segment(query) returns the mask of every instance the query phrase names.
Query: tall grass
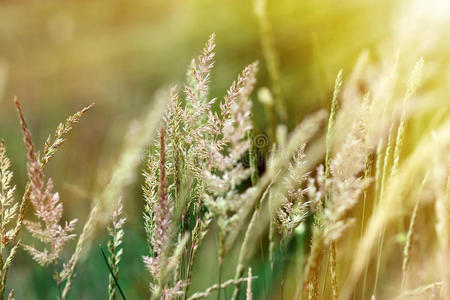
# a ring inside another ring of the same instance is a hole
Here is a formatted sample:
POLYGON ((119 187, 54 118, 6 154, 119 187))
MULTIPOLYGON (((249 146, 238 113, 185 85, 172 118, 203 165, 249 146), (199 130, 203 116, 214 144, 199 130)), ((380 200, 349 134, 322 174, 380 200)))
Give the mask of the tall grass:
MULTIPOLYGON (((121 285, 122 271, 130 266, 120 264, 122 255, 134 246, 126 245, 127 229, 124 221, 141 217, 128 215, 121 199, 126 187, 132 182, 145 148, 146 154, 142 191, 144 239, 147 245, 146 254, 134 260, 149 274, 139 279, 147 285, 150 299, 198 299, 212 297, 219 299, 360 299, 423 298, 448 299, 449 293, 449 266, 449 180, 450 120, 447 113, 423 133, 419 140, 408 141, 408 122, 417 114, 421 92, 421 79, 426 66, 422 57, 417 61, 405 86, 398 82, 399 55, 394 59, 395 63, 366 81, 367 56, 363 56, 352 72, 338 71, 329 111, 319 111, 307 117, 297 127, 289 128, 281 90, 279 69, 265 9, 265 1, 256 1, 257 14, 262 28, 262 40, 274 97, 267 110, 267 119, 272 122, 269 135, 254 132, 252 99, 260 65, 255 61, 243 69, 221 99, 210 97, 209 88, 213 75, 216 41, 213 33, 197 58, 191 61, 184 84, 158 96, 149 112, 124 140, 124 147, 105 186, 95 197, 89 216, 74 246, 70 241, 76 239, 77 220, 65 221, 63 205, 52 179, 45 174, 45 167, 61 147, 72 128, 93 106, 88 106, 59 125, 54 136, 47 139, 41 152, 37 150, 20 103, 15 99, 25 145, 28 181, 21 200, 17 200, 10 160, 6 156, 5 141, 0 142, 0 219, 1 223, 0 292, 3 299, 6 292, 8 271, 20 247, 28 252, 36 263, 52 270, 59 299, 68 299, 83 255, 91 246, 98 231, 107 224, 110 237, 105 265, 109 299, 125 298, 129 291, 121 285), (205 251, 215 254, 214 274, 197 273, 209 262, 201 255, 205 251), (201 276, 215 279, 212 285, 200 291, 193 283, 201 276), (34 237, 26 243, 22 242, 23 227, 34 237), (269 290, 255 290, 263 279, 269 290), (432 235, 425 246, 421 238, 426 234, 432 235), (73 246, 72 255, 66 256, 68 245, 73 246), (394 224, 408 221, 407 229, 394 224), (299 252, 302 259, 291 259, 299 252)), ((9 299, 14 298, 14 291, 23 287, 15 287, 9 291, 9 299)), ((262 98, 271 98, 271 93, 265 88, 262 98)))

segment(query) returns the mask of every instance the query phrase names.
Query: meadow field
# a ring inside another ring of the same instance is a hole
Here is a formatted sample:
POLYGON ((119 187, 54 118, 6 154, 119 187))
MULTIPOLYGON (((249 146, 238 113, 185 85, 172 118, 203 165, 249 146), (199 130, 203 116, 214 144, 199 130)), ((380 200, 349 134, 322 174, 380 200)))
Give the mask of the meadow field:
POLYGON ((343 0, 296 1, 292 0, 166 0, 66 0, 0 0, 0 298, 5 299, 234 299, 334 299, 450 299, 450 3, 446 0, 343 0))

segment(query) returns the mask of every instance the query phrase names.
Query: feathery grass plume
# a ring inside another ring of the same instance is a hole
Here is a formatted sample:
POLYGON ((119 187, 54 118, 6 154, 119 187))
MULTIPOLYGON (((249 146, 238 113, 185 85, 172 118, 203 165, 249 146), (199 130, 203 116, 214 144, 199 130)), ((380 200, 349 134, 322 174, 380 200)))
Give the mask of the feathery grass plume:
MULTIPOLYGON (((31 193, 30 183, 27 183, 19 207, 15 204, 11 206, 13 200, 15 188, 10 186, 13 175, 9 169, 11 164, 9 159, 6 156, 6 149, 4 141, 2 139, 0 146, 1 190, 1 209, 2 223, 0 245, 2 250, 9 245, 11 245, 9 253, 5 260, 2 255, 0 261, 1 265, 0 292, 1 297, 3 299, 5 290, 7 277, 10 266, 15 256, 21 241, 16 239, 22 227, 26 210, 31 193), (17 214, 15 226, 12 229, 5 231, 8 225, 17 214), (20 210, 17 212, 17 208, 20 210)), ((13 98, 19 113, 19 117, 24 135, 24 141, 27 147, 28 156, 32 157, 33 153, 32 148, 31 135, 28 130, 17 97, 13 98)), ((7 298, 13 298, 14 294, 14 290, 12 290, 7 298)))
POLYGON ((175 88, 171 88, 169 95, 169 102, 167 112, 163 119, 167 127, 166 131, 167 139, 167 155, 170 159, 171 166, 168 170, 168 177, 172 179, 173 183, 169 185, 169 190, 176 199, 179 195, 181 187, 181 178, 183 167, 183 163, 182 154, 184 149, 180 146, 183 140, 181 133, 183 122, 183 112, 181 108, 180 98, 176 92, 175 88))
MULTIPOLYGON (((35 211, 35 215, 41 220, 36 222, 25 220, 24 223, 26 228, 30 231, 32 235, 43 243, 50 245, 50 252, 46 248, 39 250, 32 246, 27 245, 23 245, 24 249, 28 251, 35 261, 44 266, 51 264, 55 265, 57 260, 60 258, 64 244, 76 236, 71 233, 74 229, 77 219, 73 220, 62 227, 59 223, 62 216, 63 208, 60 202, 58 193, 53 193, 53 184, 51 178, 45 185, 43 169, 43 165, 39 159, 39 153, 35 153, 30 131, 27 126, 20 104, 15 97, 15 102, 22 128, 26 149, 27 147, 27 167, 28 177, 30 184, 30 192, 29 199, 35 211)), ((59 290, 60 286, 57 278, 58 274, 55 274, 59 290)))
MULTIPOLYGON (((169 193, 175 198, 182 198, 183 195, 190 194, 189 191, 181 191, 182 185, 186 183, 186 178, 194 178, 193 182, 188 185, 187 190, 203 190, 202 184, 202 169, 201 165, 206 161, 209 154, 204 146, 204 136, 210 133, 211 128, 208 122, 208 115, 212 105, 216 99, 208 100, 208 85, 210 81, 211 71, 214 64, 213 59, 215 55, 214 51, 215 45, 215 35, 212 34, 197 60, 193 60, 187 74, 187 82, 184 87, 184 91, 186 98, 184 106, 176 91, 176 88, 172 88, 170 92, 168 109, 164 119, 167 128, 166 131, 167 139, 166 154, 168 167, 167 170, 167 177, 169 181, 169 193)), ((199 206, 199 202, 202 195, 195 193, 183 201, 177 201, 176 206, 176 210, 181 212, 180 216, 183 220, 187 220, 187 213, 192 204, 199 206)), ((187 224, 183 221, 181 224, 183 230, 187 230, 187 224)))
POLYGON ((50 253, 48 249, 38 250, 33 246, 23 245, 24 249, 28 251, 35 261, 44 266, 51 264, 55 264, 62 252, 64 244, 75 237, 73 233, 77 219, 65 223, 64 228, 60 225, 63 209, 62 203, 60 201, 59 194, 53 191, 53 183, 51 177, 45 184, 43 167, 39 158, 39 153, 34 152, 34 147, 31 138, 31 134, 26 124, 20 105, 16 98, 15 103, 18 111, 27 150, 27 170, 31 188, 30 201, 39 220, 38 222, 25 220, 24 222, 25 226, 31 233, 36 238, 50 247, 50 253))
POLYGON ((164 126, 161 126, 159 134, 159 145, 158 152, 149 154, 148 172, 144 174, 145 180, 144 196, 146 201, 146 212, 144 216, 147 234, 150 241, 150 252, 151 256, 144 256, 143 259, 145 266, 152 276, 153 282, 149 284, 153 299, 161 297, 164 299, 170 299, 175 296, 183 294, 183 288, 186 283, 181 280, 175 281, 170 287, 167 281, 167 263, 172 262, 176 265, 179 263, 179 257, 173 249, 173 238, 175 227, 173 223, 174 204, 174 200, 168 189, 168 180, 166 174, 166 143, 165 138, 166 130, 164 126), (155 162, 157 158, 160 159, 157 167, 155 162), (159 170, 156 172, 156 166, 159 170))
MULTIPOLYGON (((203 147, 199 145, 203 139, 204 135, 210 131, 210 126, 207 121, 208 116, 208 112, 216 99, 208 100, 208 94, 209 84, 211 76, 211 72, 214 65, 215 34, 211 34, 209 39, 197 60, 192 60, 187 76, 187 83, 184 87, 184 91, 186 98, 186 103, 184 108, 178 106, 176 110, 175 105, 179 105, 179 101, 171 101, 170 106, 174 112, 182 115, 182 121, 180 125, 186 135, 185 139, 182 144, 185 151, 193 155, 184 155, 187 160, 186 165, 197 177, 201 178, 201 169, 198 165, 200 161, 205 159, 207 153, 203 147)), ((168 118, 169 123, 175 121, 168 118)))
MULTIPOLYGON (((207 102, 207 97, 209 88, 209 84, 211 76, 211 71, 214 65, 214 61, 213 61, 215 54, 214 50, 215 48, 215 35, 216 34, 212 33, 197 60, 197 62, 194 58, 191 62, 191 66, 188 70, 188 84, 189 88, 193 91, 196 97, 191 100, 197 100, 204 103, 207 102)), ((195 107, 195 103, 191 103, 193 109, 195 107)))
MULTIPOLYGON (((60 298, 65 300, 70 288, 70 278, 73 274, 75 269, 75 262, 73 259, 76 254, 80 252, 79 243, 74 254, 68 264, 63 263, 63 268, 61 272, 56 271, 56 267, 57 261, 60 257, 65 243, 75 237, 73 233, 77 220, 75 219, 69 222, 66 221, 64 227, 59 224, 62 217, 63 208, 62 204, 59 200, 59 194, 53 192, 53 184, 51 178, 45 184, 43 168, 46 164, 54 155, 57 149, 61 146, 64 141, 64 136, 72 129, 72 125, 77 122, 84 113, 92 107, 92 104, 71 117, 69 117, 64 125, 59 124, 55 137, 55 142, 51 144, 48 139, 45 148, 45 156, 40 160, 40 154, 34 150, 31 133, 27 126, 22 109, 16 96, 14 100, 21 124, 24 141, 27 152, 27 171, 29 179, 29 183, 27 184, 20 209, 19 218, 15 230, 14 241, 19 231, 21 226, 26 205, 29 200, 35 210, 35 214, 39 220, 38 222, 25 220, 22 222, 31 233, 35 237, 43 243, 50 245, 50 252, 46 247, 42 250, 37 250, 34 246, 24 245, 23 246, 39 264, 44 265, 54 264, 55 268, 54 277, 56 281, 60 298), (64 280, 67 280, 62 295, 60 287, 64 280)), ((83 230, 83 237, 87 230, 86 225, 90 225, 89 219, 83 230)))
POLYGON ((27 219, 24 224, 34 237, 46 244, 50 245, 50 253, 46 248, 39 250, 33 246, 27 245, 23 245, 24 249, 28 251, 35 261, 44 266, 51 264, 55 264, 57 260, 61 255, 64 245, 70 240, 75 238, 74 230, 77 219, 72 220, 61 227, 60 222, 63 210, 62 204, 59 199, 59 194, 53 191, 53 183, 50 178, 45 186, 41 171, 36 171, 35 166, 31 166, 29 173, 32 191, 30 199, 37 216, 42 222, 27 221, 27 219))
MULTIPOLYGON (((384 190, 384 179, 381 181, 383 168, 387 167, 386 163, 383 164, 390 155, 392 147, 392 123, 396 116, 388 114, 392 107, 391 105, 398 77, 397 73, 399 57, 398 51, 393 61, 386 63, 384 68, 376 72, 381 74, 374 78, 372 73, 366 71, 366 74, 361 73, 360 66, 368 59, 366 55, 361 56, 362 60, 358 62, 354 70, 350 75, 349 82, 345 86, 343 90, 343 98, 342 109, 346 111, 343 115, 350 119, 353 111, 360 104, 354 102, 361 97, 366 98, 363 102, 371 100, 367 111, 366 117, 362 117, 367 127, 367 149, 376 148, 374 156, 369 154, 366 165, 371 169, 371 161, 375 159, 374 190, 375 196, 372 201, 374 209, 379 201, 380 188, 384 190), (368 86, 368 92, 364 96, 359 88, 361 85, 368 86), (386 143, 385 132, 389 129, 387 149, 385 151, 386 143), (361 83, 357 84, 356 79, 364 81, 361 83), (363 78, 369 75, 369 78, 363 78), (381 183, 383 180, 383 187, 381 183)), ((366 225, 366 203, 372 199, 366 197, 371 194, 365 189, 363 193, 363 211, 361 219, 361 237, 363 236, 366 225)), ((362 286, 362 299, 366 297, 366 288, 369 271, 368 263, 365 268, 362 286)), ((370 179, 370 173, 366 166, 365 172, 365 180, 370 179)), ((358 116, 360 111, 355 112, 352 116, 358 116)), ((341 128, 336 132, 344 132, 341 128)), ((384 174, 386 174, 387 169, 384 169, 384 174)))
MULTIPOLYGON (((311 252, 305 269, 303 287, 303 294, 305 298, 312 293, 309 289, 313 289, 315 299, 318 295, 318 278, 319 266, 322 255, 321 247, 331 247, 332 256, 335 250, 331 245, 335 244, 343 234, 346 229, 353 224, 354 220, 347 218, 347 213, 354 207, 367 183, 359 174, 364 170, 367 153, 366 145, 364 140, 365 134, 365 130, 362 124, 354 124, 351 132, 339 151, 330 162, 329 174, 328 178, 322 164, 317 170, 316 178, 308 181, 308 193, 313 211, 316 211, 312 240, 311 252)), ((335 275, 335 270, 331 270, 332 280, 333 294, 336 293, 333 297, 337 297, 337 286, 335 275)), ((332 269, 335 262, 331 261, 332 269)))
POLYGON ((356 176, 363 169, 362 162, 366 157, 365 143, 363 139, 364 131, 362 123, 354 125, 350 134, 344 143, 341 150, 332 161, 331 156, 331 143, 334 135, 339 93, 342 85, 342 70, 340 70, 336 78, 330 113, 326 138, 325 171, 322 165, 318 170, 315 181, 311 178, 308 182, 308 192, 311 202, 312 210, 316 212, 314 226, 318 227, 313 232, 310 258, 307 263, 303 285, 303 296, 318 297, 318 270, 320 262, 322 255, 318 253, 321 247, 326 246, 330 248, 330 261, 333 295, 333 299, 337 299, 336 256, 336 242, 342 234, 343 230, 349 226, 349 222, 345 220, 345 215, 356 203, 363 188, 362 179, 356 176), (351 166, 347 168, 346 164, 350 161, 351 166))
MULTIPOLYGON (((272 185, 272 189, 276 190, 276 194, 281 195, 286 194, 291 187, 283 184, 287 178, 292 177, 301 178, 302 175, 312 168, 313 165, 318 163, 324 153, 321 139, 310 145, 309 149, 305 155, 309 158, 302 164, 291 164, 291 159, 298 153, 299 149, 303 145, 308 143, 318 132, 327 116, 326 111, 322 110, 314 114, 305 118, 305 120, 293 130, 288 139, 288 143, 283 151, 274 151, 271 155, 265 172, 255 187, 256 191, 246 207, 248 209, 252 208, 253 204, 262 199, 261 197, 268 189, 272 185)), ((275 198, 276 202, 274 208, 279 208, 281 199, 275 198)), ((245 217, 249 211, 243 211, 240 213, 245 217)))
POLYGON ((355 285, 372 255, 372 250, 374 246, 380 238, 379 233, 385 226, 389 224, 400 211, 406 200, 410 200, 407 195, 414 192, 418 187, 414 188, 418 180, 424 180, 422 175, 436 167, 429 158, 429 149, 433 149, 433 154, 437 160, 445 160, 448 155, 448 150, 450 146, 450 123, 448 120, 434 130, 433 138, 427 135, 424 136, 410 156, 406 158, 404 163, 399 169, 396 176, 392 177, 389 182, 386 189, 385 196, 382 200, 382 204, 377 207, 369 220, 365 235, 359 242, 354 254, 358 259, 353 261, 339 299, 347 299, 350 297, 355 285))
POLYGON ((51 135, 49 135, 45 143, 43 155, 41 162, 44 166, 55 154, 58 148, 66 141, 64 136, 68 134, 71 130, 74 124, 78 123, 83 114, 90 110, 94 106, 94 102, 92 104, 84 108, 80 111, 71 116, 68 117, 64 123, 60 123, 57 127, 54 138, 52 143, 51 135))
POLYGON ((1 203, 0 212, 1 219, 0 238, 0 248, 2 249, 7 246, 12 238, 13 230, 6 231, 7 227, 9 226, 11 221, 15 218, 17 211, 18 207, 18 203, 14 203, 14 195, 16 188, 15 186, 11 186, 13 175, 12 171, 10 170, 11 164, 10 160, 6 155, 6 149, 4 140, 0 140, 0 182, 1 186, 0 193, 0 205, 1 203))
MULTIPOLYGON (((253 192, 252 187, 241 194, 236 191, 236 187, 253 173, 251 169, 246 169, 239 161, 251 145, 247 138, 248 131, 252 129, 251 114, 251 104, 249 97, 256 80, 257 63, 253 63, 245 68, 242 73, 229 89, 224 103, 220 105, 221 119, 217 115, 209 114, 209 124, 212 129, 211 134, 213 138, 206 142, 205 146, 209 153, 209 160, 205 165, 202 174, 207 190, 203 198, 204 204, 214 216, 219 228, 219 243, 218 250, 219 272, 220 273, 226 252, 225 239, 229 232, 235 230, 234 224, 239 211, 249 194, 253 192)), ((220 281, 219 283, 219 297, 220 295, 220 281)))
POLYGON ((332 99, 330 113, 328 123, 328 127, 326 137, 326 154, 325 161, 326 175, 328 179, 330 176, 330 165, 332 146, 331 144, 333 135, 338 105, 338 97, 341 89, 342 83, 342 78, 343 70, 341 69, 338 73, 335 82, 334 90, 332 99))
POLYGON ((159 153, 154 154, 150 153, 147 165, 148 173, 144 173, 145 182, 144 191, 144 197, 146 202, 144 218, 147 237, 149 239, 150 251, 153 257, 143 257, 147 268, 155 279, 159 279, 160 269, 161 268, 160 261, 168 239, 170 238, 169 227, 172 220, 173 208, 173 199, 168 197, 167 184, 165 160, 165 134, 164 127, 161 127, 159 134, 159 153))
MULTIPOLYGON (((274 211, 270 210, 268 201, 264 201, 272 190, 276 195, 285 195, 290 187, 283 184, 289 177, 294 178, 300 178, 316 164, 318 163, 324 153, 321 139, 312 144, 306 155, 309 159, 303 164, 290 164, 291 158, 295 156, 301 146, 307 143, 316 135, 327 116, 326 112, 322 110, 308 117, 299 125, 295 129, 289 136, 287 145, 283 151, 275 151, 271 156, 266 171, 261 177, 254 189, 255 189, 251 196, 238 213, 240 217, 236 219, 238 228, 244 226, 244 220, 251 210, 259 203, 260 208, 254 211, 244 237, 241 247, 235 274, 235 280, 243 275, 245 266, 253 253, 257 244, 258 239, 264 232, 273 215, 280 206, 281 197, 275 197, 271 204, 274 211)), ((239 291, 239 285, 237 285, 233 293, 233 299, 237 298, 239 291)), ((230 237, 229 245, 233 244, 234 238, 230 237)))
POLYGON ((416 91, 420 83, 422 75, 422 71, 424 64, 423 58, 420 58, 416 64, 410 76, 406 93, 403 99, 402 106, 402 111, 400 119, 400 122, 398 126, 396 139, 394 153, 393 163, 391 172, 395 174, 399 166, 400 154, 403 144, 404 137, 406 124, 406 103, 409 99, 416 91))
MULTIPOLYGON (((271 155, 266 171, 260 178, 257 185, 254 187, 254 191, 248 201, 244 202, 244 206, 238 212, 239 217, 236 220, 236 227, 242 227, 246 217, 253 208, 256 203, 264 198, 263 196, 268 195, 268 191, 272 189, 276 190, 276 194, 282 194, 287 193, 287 186, 282 184, 284 176, 300 176, 313 168, 314 165, 318 163, 324 153, 321 139, 316 142, 311 144, 306 154, 309 158, 304 165, 298 166, 294 169, 289 171, 290 160, 298 151, 299 147, 312 139, 316 135, 327 116, 325 111, 321 110, 305 118, 302 123, 295 128, 289 136, 289 140, 286 148, 282 151, 277 151, 271 155)), ((279 199, 275 198, 274 208, 279 208, 279 199)), ((230 245, 235 240, 230 238, 230 245)), ((265 201, 263 205, 268 205, 265 201)), ((261 211, 265 211, 262 207, 261 211)))
POLYGON ((327 229, 329 238, 336 241, 343 232, 339 232, 344 228, 336 229, 345 224, 337 224, 344 219, 346 214, 358 201, 363 189, 367 184, 363 177, 359 175, 365 168, 365 162, 367 155, 367 150, 365 142, 365 128, 363 123, 355 124, 340 150, 331 161, 330 166, 330 180, 329 184, 332 194, 330 202, 326 203, 324 213, 325 217, 335 224, 327 229))
POLYGON ((250 147, 250 143, 247 138, 247 133, 252 127, 250 115, 251 103, 248 98, 254 86, 257 67, 256 62, 245 68, 242 73, 230 88, 221 107, 221 118, 210 113, 210 123, 213 127, 212 133, 215 137, 205 143, 210 155, 202 174, 208 190, 203 199, 205 205, 213 214, 219 227, 221 236, 220 238, 219 261, 222 261, 225 254, 224 239, 228 232, 234 229, 237 212, 247 198, 247 195, 253 191, 251 188, 240 194, 236 191, 236 187, 244 180, 251 175, 252 170, 245 168, 239 161, 244 154, 250 147))
POLYGON ((144 227, 146 234, 147 242, 150 247, 150 253, 152 253, 152 236, 154 228, 153 220, 154 208, 156 204, 156 199, 158 199, 158 172, 157 174, 158 167, 158 163, 156 155, 152 155, 152 153, 150 153, 147 160, 147 170, 143 174, 144 178, 144 182, 143 191, 145 204, 144 207, 144 213, 143 217, 144 221, 144 227))
POLYGON ((330 251, 330 263, 332 290, 333 299, 338 299, 338 287, 336 273, 336 244, 345 229, 353 223, 353 219, 348 219, 346 215, 356 204, 367 185, 369 181, 359 174, 364 170, 368 154, 365 140, 366 134, 364 125, 358 124, 352 131, 342 147, 330 164, 330 181, 328 187, 330 192, 330 196, 325 204, 325 230, 326 240, 329 245, 330 251))
POLYGON ((0 231, 0 296, 3 300, 6 287, 7 274, 10 266, 14 258, 19 245, 21 241, 14 241, 17 235, 16 231, 17 225, 12 227, 14 221, 20 222, 23 217, 23 211, 19 211, 19 216, 18 213, 19 204, 13 199, 17 187, 12 186, 13 174, 11 170, 11 161, 6 155, 6 147, 3 138, 0 142, 0 220, 1 224, 0 231), (3 250, 10 245, 11 247, 8 254, 3 250), (8 230, 11 226, 12 228, 8 230))
POLYGON ((108 262, 112 269, 113 275, 109 275, 109 287, 108 285, 109 299, 111 300, 115 299, 116 290, 116 286, 115 281, 113 277, 117 280, 119 276, 119 265, 123 251, 123 247, 122 249, 121 246, 123 240, 124 232, 122 228, 127 218, 122 218, 123 211, 122 198, 119 198, 116 204, 116 207, 113 212, 112 218, 112 222, 108 229, 111 238, 108 242, 108 250, 110 255, 108 258, 108 262))
POLYGON ((306 144, 303 144, 298 150, 298 151, 294 156, 289 166, 288 173, 289 174, 284 180, 284 184, 289 188, 285 195, 282 194, 277 196, 282 198, 281 203, 281 207, 276 211, 275 224, 279 234, 281 234, 284 245, 292 236, 296 228, 303 222, 307 215, 309 203, 304 201, 305 197, 305 184, 310 173, 301 174, 303 175, 299 176, 292 171, 296 168, 302 168, 305 164, 305 150, 306 144))
MULTIPOLYGON (((169 193, 177 200, 175 204, 176 215, 180 218, 181 231, 188 231, 188 212, 193 206, 194 214, 199 213, 200 202, 203 195, 204 185, 202 179, 202 165, 207 159, 208 153, 204 145, 204 138, 209 132, 211 127, 208 123, 208 113, 216 99, 208 100, 208 92, 211 73, 214 63, 215 34, 212 33, 197 60, 193 59, 188 70, 187 79, 184 89, 186 100, 183 106, 175 88, 171 89, 168 111, 164 119, 167 129, 167 151, 166 155, 168 164, 167 175, 169 182, 169 193)), ((209 222, 208 218, 202 218, 196 215, 196 228, 204 234, 197 233, 191 244, 191 251, 197 252, 198 246, 206 233, 209 222)), ((188 260, 182 263, 187 265, 186 278, 190 278, 195 254, 191 252, 188 260)))
POLYGON ((39 264, 43 265, 54 264, 61 254, 64 244, 75 237, 72 233, 77 220, 72 220, 63 227, 59 225, 62 215, 63 208, 60 202, 58 193, 53 193, 53 183, 50 178, 45 184, 42 165, 39 159, 39 153, 34 152, 34 147, 31 138, 31 134, 26 124, 21 107, 17 99, 15 101, 22 126, 23 133, 27 150, 27 170, 31 188, 30 201, 33 206, 36 215, 40 221, 36 222, 26 220, 24 224, 31 233, 35 237, 42 242, 50 246, 50 252, 46 249, 38 250, 32 246, 26 245, 23 246, 39 264))
MULTIPOLYGON (((178 220, 175 216, 180 211, 182 230, 188 230, 186 220, 191 204, 196 221, 188 257, 185 262, 187 271, 179 274, 189 279, 191 275, 195 254, 200 243, 205 235, 212 216, 218 220, 225 232, 226 227, 223 222, 229 217, 225 214, 219 214, 220 208, 217 203, 228 205, 227 201, 217 201, 216 197, 224 196, 238 200, 242 197, 234 191, 236 186, 249 175, 249 170, 245 169, 239 161, 250 146, 246 138, 251 125, 250 111, 251 104, 248 98, 255 82, 256 64, 249 65, 233 84, 225 97, 225 102, 220 105, 220 117, 209 110, 216 99, 208 100, 208 86, 214 58, 215 36, 211 35, 198 60, 193 60, 189 69, 187 83, 184 87, 187 103, 182 104, 175 90, 171 91, 168 111, 164 118, 165 128, 160 134, 164 142, 153 148, 147 164, 148 169, 144 176, 145 180, 144 196, 146 201, 144 223, 151 250, 152 256, 144 259, 154 278, 161 279, 157 272, 161 250, 165 247, 173 247, 170 241, 177 231, 175 224, 178 220), (158 209, 166 209, 166 200, 170 201, 170 210, 158 216, 158 209), (188 177, 193 178, 186 191, 181 191, 188 177), (210 210, 206 215, 200 215, 200 208, 204 205, 210 210), (182 200, 188 194, 187 201, 182 200), (161 199, 162 191, 165 196, 161 199), (209 195, 205 201, 205 195, 209 195)), ((238 204, 234 203, 232 209, 238 209, 238 204)), ((163 293, 164 286, 157 288, 163 293)))

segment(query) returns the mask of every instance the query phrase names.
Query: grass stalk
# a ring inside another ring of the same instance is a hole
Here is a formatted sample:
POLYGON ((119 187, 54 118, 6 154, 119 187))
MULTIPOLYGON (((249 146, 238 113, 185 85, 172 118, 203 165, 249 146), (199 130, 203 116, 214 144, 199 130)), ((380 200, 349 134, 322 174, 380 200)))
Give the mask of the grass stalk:
MULTIPOLYGON (((274 95, 274 107, 276 110, 275 114, 282 123, 287 123, 287 113, 282 93, 280 74, 278 57, 275 48, 271 26, 267 14, 267 0, 254 0, 254 11, 257 18, 259 27, 262 47, 264 57, 271 82, 272 88, 274 95)), ((275 128, 272 128, 273 132, 275 132, 275 128)))

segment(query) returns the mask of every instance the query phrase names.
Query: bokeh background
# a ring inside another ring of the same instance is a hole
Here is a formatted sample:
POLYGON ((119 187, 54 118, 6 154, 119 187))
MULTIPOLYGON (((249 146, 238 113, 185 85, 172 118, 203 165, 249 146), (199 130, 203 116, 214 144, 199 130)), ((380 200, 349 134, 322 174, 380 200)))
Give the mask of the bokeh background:
MULTIPOLYGON (((217 35, 216 62, 211 85, 211 96, 221 97, 241 69, 257 59, 260 63, 258 87, 271 86, 263 53, 259 23, 251 0, 177 0, 65 0, 0 0, 0 137, 5 139, 15 173, 15 182, 21 192, 26 181, 25 154, 19 125, 12 99, 16 94, 21 101, 36 144, 41 146, 48 135, 69 115, 95 101, 95 106, 73 130, 67 142, 48 167, 47 174, 52 177, 64 203, 67 218, 79 218, 79 231, 88 215, 93 196, 105 186, 113 163, 120 153, 121 145, 130 122, 141 117, 143 110, 151 103, 157 89, 173 84, 182 84, 190 60, 196 56, 212 32, 217 35)), ((409 71, 420 56, 424 57, 429 72, 438 75, 427 81, 428 89, 439 91, 437 97, 430 96, 430 101, 442 107, 441 113, 449 114, 450 4, 447 0, 424 1, 395 1, 373 0, 350 1, 320 0, 313 1, 283 0, 267 0, 267 15, 271 28, 271 35, 279 64, 281 91, 288 113, 289 126, 293 126, 309 113, 328 106, 336 74, 342 67, 348 75, 362 51, 370 52, 370 63, 376 64, 400 51, 400 68, 409 71)), ((130 186, 124 196, 127 219, 123 261, 121 265, 121 284, 130 300, 147 296, 149 275, 144 270, 141 258, 147 251, 142 223, 141 179, 136 176, 136 182, 130 186)), ((36 266, 21 249, 8 277, 9 288, 15 288, 17 299, 50 299, 56 296, 51 270, 36 266)), ((80 266, 74 282, 73 299, 105 299, 107 295, 107 269, 98 247, 94 246, 80 266)), ((267 132, 268 122, 261 103, 254 101, 255 125, 258 132, 267 132)), ((203 289, 216 280, 204 275, 211 271, 199 269, 192 289, 203 289)), ((202 253, 201 258, 215 264, 215 253, 202 253)), ((106 234, 105 230, 99 232, 96 244, 105 245, 106 234)))

